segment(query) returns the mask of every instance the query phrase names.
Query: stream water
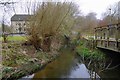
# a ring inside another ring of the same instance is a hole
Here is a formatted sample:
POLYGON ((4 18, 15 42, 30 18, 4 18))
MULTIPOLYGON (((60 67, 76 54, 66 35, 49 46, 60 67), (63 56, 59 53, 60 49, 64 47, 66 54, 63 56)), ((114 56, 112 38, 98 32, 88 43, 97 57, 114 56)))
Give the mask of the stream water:
MULTIPOLYGON (((89 70, 88 70, 84 64, 80 63, 78 58, 77 55, 68 49, 65 49, 57 59, 50 63, 43 69, 31 75, 23 77, 24 78, 26 78, 30 80, 38 79, 43 78, 82 78, 80 79, 85 78, 90 78, 89 70)), ((104 72, 106 73, 101 75, 103 76, 106 77, 104 76, 108 77, 113 74, 117 76, 117 78, 120 74, 120 71, 115 72, 113 69, 112 71, 104 72)), ((118 70, 120 70, 119 68, 118 70)))

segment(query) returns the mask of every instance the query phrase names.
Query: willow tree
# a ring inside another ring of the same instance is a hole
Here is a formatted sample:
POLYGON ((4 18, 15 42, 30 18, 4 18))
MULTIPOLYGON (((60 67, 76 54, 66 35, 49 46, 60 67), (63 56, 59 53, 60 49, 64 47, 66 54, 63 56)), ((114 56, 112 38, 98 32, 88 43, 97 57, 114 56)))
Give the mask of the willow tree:
POLYGON ((29 38, 32 43, 35 47, 37 49, 41 48, 45 51, 50 51, 51 42, 53 41, 55 37, 60 35, 63 34, 70 32, 71 27, 73 26, 76 12, 79 12, 76 10, 78 10, 76 6, 72 3, 67 3, 63 2, 65 3, 55 2, 43 2, 37 9, 35 13, 30 20, 30 23, 28 27, 28 32, 30 35, 30 37, 29 38))

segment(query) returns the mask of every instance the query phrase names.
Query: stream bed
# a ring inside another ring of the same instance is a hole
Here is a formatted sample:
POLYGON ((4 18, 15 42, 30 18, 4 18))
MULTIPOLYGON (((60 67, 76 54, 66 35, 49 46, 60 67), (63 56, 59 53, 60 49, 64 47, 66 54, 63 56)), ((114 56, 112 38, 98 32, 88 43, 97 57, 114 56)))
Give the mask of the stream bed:
MULTIPOLYGON (((21 80, 25 78, 28 80, 32 80, 40 78, 90 78, 90 76, 89 71, 83 63, 80 63, 78 56, 73 52, 69 49, 64 49, 66 50, 63 50, 61 54, 57 59, 50 63, 41 70, 31 75, 23 77, 24 78, 18 79, 21 80)), ((119 71, 114 71, 114 70, 103 73, 102 76, 106 77, 104 76, 108 77, 106 78, 110 77, 111 74, 114 78, 114 74, 117 79, 120 75, 119 72, 120 74, 120 69, 117 70, 119 71), (107 72, 107 76, 106 74, 107 72)), ((99 75, 98 77, 100 77, 99 75)))

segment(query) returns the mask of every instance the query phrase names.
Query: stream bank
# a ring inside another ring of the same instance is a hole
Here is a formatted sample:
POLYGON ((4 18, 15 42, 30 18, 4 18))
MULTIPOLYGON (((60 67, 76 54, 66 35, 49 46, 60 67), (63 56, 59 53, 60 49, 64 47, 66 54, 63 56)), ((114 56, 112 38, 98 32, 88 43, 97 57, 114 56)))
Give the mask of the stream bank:
POLYGON ((119 53, 112 51, 101 49, 94 47, 93 43, 91 41, 83 40, 78 40, 78 42, 77 46, 75 50, 79 57, 80 57, 80 61, 86 65, 86 66, 91 72, 90 74, 96 73, 97 74, 101 77, 100 78, 104 80, 105 78, 105 80, 108 79, 106 80, 113 79, 119 79, 120 67, 120 58, 119 60, 120 55, 119 53))
POLYGON ((37 72, 31 75, 23 77, 24 78, 22 78, 18 80, 26 79, 30 80, 34 80, 39 79, 37 80, 46 78, 49 79, 57 79, 59 78, 64 79, 69 78, 67 79, 71 78, 75 78, 84 79, 84 78, 86 79, 90 78, 89 71, 84 64, 79 62, 79 57, 75 52, 74 53, 72 49, 71 51, 71 48, 66 47, 64 48, 63 48, 60 54, 61 54, 59 57, 50 63, 46 65, 44 69, 40 70, 37 72))
POLYGON ((5 67, 3 72, 2 75, 3 73, 2 80, 15 80, 23 76, 29 75, 32 74, 37 71, 42 69, 48 64, 56 59, 60 54, 57 52, 58 53, 47 60, 45 61, 38 61, 35 59, 32 60, 32 61, 25 63, 27 64, 22 65, 19 67, 5 67))
POLYGON ((37 71, 38 70, 42 69, 44 67, 49 63, 56 59, 60 54, 59 55, 59 50, 52 50, 49 52, 36 51, 33 46, 24 46, 20 44, 22 43, 17 43, 13 42, 15 43, 3 43, 2 54, 3 58, 2 56, 3 59, 1 67, 2 72, 1 75, 2 80, 15 80, 19 78, 33 73, 37 71))

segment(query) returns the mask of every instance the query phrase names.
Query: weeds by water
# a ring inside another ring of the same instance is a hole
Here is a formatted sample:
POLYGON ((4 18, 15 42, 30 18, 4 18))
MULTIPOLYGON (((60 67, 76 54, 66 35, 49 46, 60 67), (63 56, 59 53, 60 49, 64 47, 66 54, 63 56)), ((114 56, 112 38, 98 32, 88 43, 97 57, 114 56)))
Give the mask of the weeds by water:
POLYGON ((0 76, 1 76, 3 80, 5 79, 9 79, 13 78, 16 79, 26 75, 30 73, 32 73, 36 71, 36 69, 40 69, 43 65, 45 65, 52 60, 55 59, 55 58, 58 54, 59 53, 55 51, 47 52, 48 53, 41 51, 37 51, 32 45, 30 46, 25 46, 20 43, 15 43, 17 42, 12 43, 11 42, 7 43, 2 43, 2 60, 1 69, 2 74, 0 74, 0 76))
POLYGON ((97 78, 100 77, 96 74, 99 74, 104 71, 108 69, 109 69, 109 68, 111 64, 110 60, 109 62, 108 60, 103 52, 97 49, 98 48, 93 48, 93 46, 89 46, 93 44, 88 41, 84 39, 79 39, 81 40, 74 40, 73 42, 76 46, 75 52, 76 51, 80 58, 81 63, 84 63, 86 66, 90 71, 89 72, 91 76, 91 78, 95 77, 93 78, 97 78))

